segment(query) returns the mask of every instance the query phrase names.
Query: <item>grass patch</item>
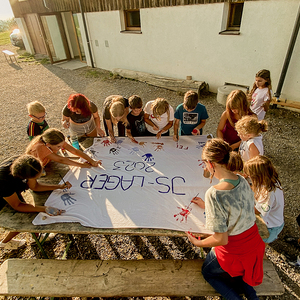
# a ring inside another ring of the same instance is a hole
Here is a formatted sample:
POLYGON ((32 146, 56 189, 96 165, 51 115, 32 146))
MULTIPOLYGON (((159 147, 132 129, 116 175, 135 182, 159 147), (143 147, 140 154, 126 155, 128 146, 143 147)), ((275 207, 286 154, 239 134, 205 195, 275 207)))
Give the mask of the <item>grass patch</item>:
POLYGON ((50 64, 50 62, 49 58, 44 58, 40 60, 39 59, 39 63, 43 65, 50 64))
POLYGON ((101 74, 100 73, 99 71, 93 69, 91 70, 86 71, 85 76, 87 78, 99 78, 101 74))
POLYGON ((4 32, 0 32, 0 43, 1 47, 3 45, 7 45, 11 44, 10 39, 10 32, 8 31, 4 32))

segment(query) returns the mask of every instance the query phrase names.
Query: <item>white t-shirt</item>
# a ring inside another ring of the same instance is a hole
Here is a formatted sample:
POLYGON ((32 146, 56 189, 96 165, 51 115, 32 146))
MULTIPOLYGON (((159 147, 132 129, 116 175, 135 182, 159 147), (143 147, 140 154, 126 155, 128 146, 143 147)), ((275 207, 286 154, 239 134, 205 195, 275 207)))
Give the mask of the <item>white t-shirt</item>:
MULTIPOLYGON (((266 87, 262 89, 257 88, 252 95, 251 105, 250 107, 253 112, 257 115, 259 121, 264 119, 266 113, 263 107, 263 105, 266 101, 271 100, 269 96, 268 88, 266 87)), ((270 91, 271 96, 272 95, 272 91, 270 91)))
POLYGON ((284 214, 283 216, 284 208, 284 197, 283 192, 281 189, 277 188, 276 190, 271 192, 265 200, 264 194, 263 196, 262 194, 256 203, 255 207, 260 213, 262 217, 268 228, 278 227, 282 225, 284 222, 284 214))
POLYGON ((243 161, 248 161, 250 158, 250 145, 253 144, 256 146, 259 152, 259 155, 263 155, 264 154, 263 147, 262 136, 260 135, 256 137, 254 137, 246 141, 242 141, 239 148, 239 152, 241 156, 243 161))
MULTIPOLYGON (((167 112, 161 115, 159 120, 153 116, 153 112, 151 108, 151 106, 154 101, 154 100, 147 102, 144 108, 144 112, 149 115, 149 119, 160 129, 158 130, 154 130, 152 126, 146 123, 145 124, 148 131, 154 134, 157 134, 158 132, 159 131, 167 125, 169 121, 173 121, 174 119, 174 111, 172 107, 172 106, 169 105, 169 117, 168 119, 168 114, 167 112)), ((168 131, 163 131, 162 134, 166 133, 168 131)))

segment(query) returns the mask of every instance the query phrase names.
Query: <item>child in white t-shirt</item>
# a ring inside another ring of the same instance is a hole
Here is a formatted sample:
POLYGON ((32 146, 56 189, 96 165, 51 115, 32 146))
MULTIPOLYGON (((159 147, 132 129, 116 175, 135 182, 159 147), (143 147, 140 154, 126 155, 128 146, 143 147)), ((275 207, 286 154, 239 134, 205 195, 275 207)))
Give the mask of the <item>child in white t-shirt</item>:
POLYGON ((144 108, 145 113, 144 118, 146 124, 147 134, 148 135, 156 136, 158 139, 162 136, 169 136, 169 129, 173 126, 174 116, 174 110, 164 98, 158 98, 155 100, 147 102, 144 108))
POLYGON ((247 161, 244 165, 244 172, 252 179, 252 188, 254 192, 256 201, 255 210, 256 213, 261 215, 269 231, 269 236, 267 239, 263 239, 265 243, 270 243, 277 239, 284 226, 284 197, 277 171, 271 161, 265 156, 259 155, 247 161))
POLYGON ((264 69, 259 71, 256 75, 254 84, 252 89, 248 95, 251 101, 250 109, 257 115, 258 119, 259 120, 263 120, 268 109, 272 98, 272 88, 271 84, 270 71, 264 69))
POLYGON ((253 115, 254 116, 244 116, 236 123, 235 128, 237 130, 238 134, 242 141, 239 147, 239 152, 241 156, 243 161, 247 161, 252 158, 258 155, 263 155, 263 145, 261 132, 266 132, 268 128, 268 123, 264 120, 258 121, 257 117, 253 115))

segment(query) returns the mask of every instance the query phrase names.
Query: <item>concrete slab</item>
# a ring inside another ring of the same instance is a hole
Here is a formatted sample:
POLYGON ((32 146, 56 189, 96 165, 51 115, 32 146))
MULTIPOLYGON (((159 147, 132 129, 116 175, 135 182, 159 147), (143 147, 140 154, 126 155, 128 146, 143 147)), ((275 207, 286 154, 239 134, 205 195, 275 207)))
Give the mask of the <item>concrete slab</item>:
POLYGON ((81 61, 76 59, 77 60, 73 60, 65 62, 56 63, 55 65, 61 68, 66 69, 73 70, 78 69, 84 67, 88 66, 87 65, 86 63, 82 62, 81 61))

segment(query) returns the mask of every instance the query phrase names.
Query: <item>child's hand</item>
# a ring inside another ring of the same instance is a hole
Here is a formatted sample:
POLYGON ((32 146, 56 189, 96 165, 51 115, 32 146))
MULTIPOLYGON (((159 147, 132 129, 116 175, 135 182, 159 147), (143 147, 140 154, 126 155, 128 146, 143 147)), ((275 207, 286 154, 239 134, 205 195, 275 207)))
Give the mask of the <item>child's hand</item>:
POLYGON ((195 127, 192 131, 192 135, 200 135, 200 130, 196 128, 195 127))
POLYGON ((158 131, 159 129, 155 124, 151 127, 153 127, 153 130, 158 131))
POLYGON ((80 165, 81 168, 91 168, 92 166, 93 165, 87 162, 85 162, 80 165))
POLYGON ((100 165, 101 166, 102 165, 102 161, 100 160, 96 160, 98 161, 93 160, 90 164, 94 167, 98 167, 100 165))
POLYGON ((61 215, 62 213, 66 212, 65 210, 61 210, 53 207, 47 206, 45 207, 45 211, 48 215, 53 216, 61 215))
POLYGON ((264 109, 265 112, 267 112, 269 108, 270 103, 271 102, 267 101, 266 102, 265 101, 263 105, 262 105, 264 109))
POLYGON ((158 139, 161 138, 162 133, 161 129, 156 135, 157 140, 158 139))
POLYGON ((128 137, 132 140, 131 141, 138 144, 138 143, 133 136, 128 137))
POLYGON ((190 242, 196 246, 198 246, 200 239, 201 241, 200 237, 196 238, 190 231, 187 231, 185 232, 190 242))
POLYGON ((105 134, 104 130, 100 129, 102 128, 97 128, 97 132, 98 136, 103 137, 105 136, 105 134))
POLYGON ((72 186, 72 184, 68 181, 64 183, 59 185, 59 189, 70 189, 72 186))
POLYGON ((66 129, 68 129, 70 125, 70 124, 67 120, 63 120, 62 123, 63 127, 66 129))
POLYGON ((199 197, 195 197, 190 201, 193 203, 199 206, 200 208, 205 209, 205 202, 199 197))
POLYGON ((116 143, 116 138, 114 136, 110 136, 110 139, 112 143, 116 143))
POLYGON ((179 139, 178 135, 173 134, 175 135, 173 135, 173 139, 176 143, 179 139))

